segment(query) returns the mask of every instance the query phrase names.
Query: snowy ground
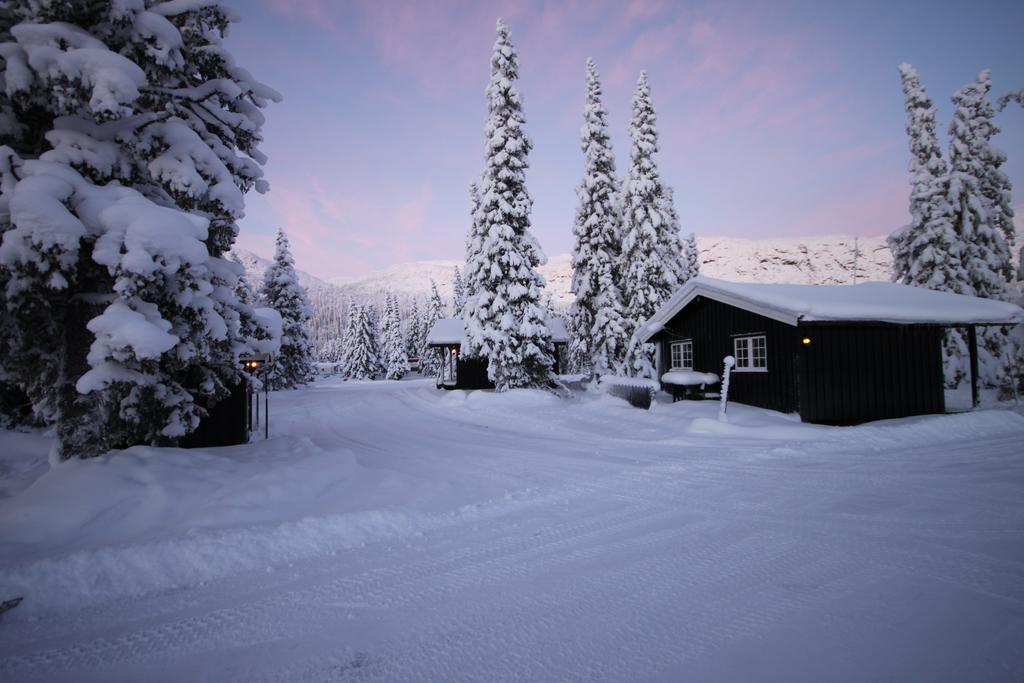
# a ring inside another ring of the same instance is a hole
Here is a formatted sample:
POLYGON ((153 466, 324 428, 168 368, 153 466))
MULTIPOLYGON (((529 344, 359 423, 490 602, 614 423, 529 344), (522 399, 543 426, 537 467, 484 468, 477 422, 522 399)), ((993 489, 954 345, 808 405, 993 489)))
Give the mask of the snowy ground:
POLYGON ((831 680, 1021 681, 1024 672, 1024 417, 1002 410, 894 421, 853 428, 812 427, 781 415, 733 405, 728 424, 715 420, 716 403, 658 404, 648 413, 609 397, 582 396, 566 401, 541 393, 437 392, 428 381, 348 384, 323 379, 312 388, 272 396, 272 438, 250 446, 200 451, 134 449, 95 461, 65 463, 46 473, 46 440, 38 435, 0 434, 0 599, 24 593, 26 602, 0 619, 0 680, 665 680, 831 680))

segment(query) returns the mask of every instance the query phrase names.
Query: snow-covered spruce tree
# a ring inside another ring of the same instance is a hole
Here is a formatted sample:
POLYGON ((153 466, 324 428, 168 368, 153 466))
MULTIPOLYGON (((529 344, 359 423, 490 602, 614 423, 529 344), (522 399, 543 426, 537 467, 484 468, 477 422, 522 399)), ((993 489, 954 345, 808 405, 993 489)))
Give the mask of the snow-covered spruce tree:
POLYGON ((342 338, 341 348, 338 360, 337 359, 339 373, 348 379, 351 376, 349 371, 350 367, 351 352, 354 345, 358 326, 358 311, 356 306, 351 299, 348 299, 346 305, 346 322, 342 338))
POLYGON ((667 219, 662 225, 659 231, 659 242, 662 256, 672 280, 672 290, 686 282, 688 265, 686 260, 678 216, 674 202, 674 189, 664 184, 662 190, 661 200, 663 207, 663 214, 667 219))
POLYGON ((480 288, 480 284, 483 280, 482 244, 485 236, 481 221, 479 185, 472 182, 469 187, 469 192, 471 205, 470 212, 470 224, 465 240, 465 264, 463 272, 463 309, 460 313, 465 320, 467 315, 466 304, 470 299, 480 288))
MULTIPOLYGON (((911 179, 910 206, 911 222, 889 237, 889 245, 893 255, 893 280, 905 284, 961 294, 973 293, 964 264, 964 245, 957 232, 948 195, 949 177, 936 134, 935 108, 921 83, 917 72, 912 65, 904 63, 899 66, 907 116, 906 129, 908 135, 911 157, 909 164, 911 179)), ((953 329, 947 332, 944 344, 944 361, 947 383, 954 388, 969 372, 967 345, 962 331, 953 329)))
POLYGON ((437 353, 428 347, 428 338, 431 330, 436 322, 444 317, 444 305, 437 289, 435 281, 431 280, 431 294, 421 321, 420 348, 420 360, 421 372, 428 376, 435 376, 439 369, 440 359, 437 353))
POLYGON ((347 343, 349 344, 347 359, 347 375, 348 379, 362 380, 373 379, 379 371, 380 366, 379 353, 374 336, 370 314, 367 307, 363 305, 354 305, 352 330, 347 343))
POLYGON ((307 326, 311 313, 305 289, 299 285, 287 237, 280 228, 277 233, 275 255, 272 265, 266 271, 260 292, 260 299, 263 304, 278 311, 282 318, 283 332, 281 347, 267 374, 269 387, 274 390, 295 388, 312 380, 315 373, 312 365, 313 349, 307 326))
POLYGON ((695 234, 691 232, 685 239, 683 245, 683 256, 686 267, 686 277, 684 282, 700 275, 700 255, 696 240, 695 234))
POLYGON ((264 105, 280 97, 236 64, 221 42, 233 16, 215 2, 202 3, 94 2, 4 3, 0 17, 3 91, 0 95, 0 208, 3 359, 2 375, 26 392, 37 415, 56 426, 56 456, 95 456, 111 447, 134 443, 169 444, 186 435, 239 377, 237 354, 243 350, 240 307, 233 292, 239 272, 220 256, 233 244, 248 189, 264 190, 259 145, 264 105))
POLYGON ((526 189, 525 174, 528 153, 532 145, 522 128, 525 122, 520 95, 514 84, 518 78, 518 60, 506 25, 499 19, 491 64, 491 74, 487 90, 488 114, 485 130, 486 161, 479 189, 480 203, 476 227, 482 238, 477 264, 470 267, 471 289, 467 295, 466 349, 470 355, 484 356, 488 361, 488 373, 498 392, 519 387, 540 387, 549 385, 552 380, 553 347, 540 303, 544 280, 534 269, 544 261, 544 255, 529 230, 532 201, 526 189))
POLYGON ((453 304, 452 313, 453 317, 461 317, 465 302, 464 286, 461 272, 458 266, 455 266, 453 270, 453 304))
POLYGON ((385 308, 383 324, 383 344, 382 353, 385 369, 385 378, 393 380, 401 379, 409 371, 408 358, 406 354, 398 303, 396 298, 388 296, 385 308))
POLYGON ((673 278, 671 266, 665 262, 660 228, 670 220, 663 209, 661 180, 653 156, 658 150, 655 112, 651 100, 646 72, 641 72, 633 98, 633 117, 629 128, 632 145, 630 171, 624 187, 623 208, 624 232, 622 251, 624 318, 629 342, 624 370, 633 376, 655 377, 653 344, 640 344, 636 336, 638 327, 651 317, 672 292, 673 278))
POLYGON ((583 178, 577 189, 578 205, 575 215, 572 290, 576 298, 569 311, 570 344, 569 349, 569 365, 574 371, 599 375, 613 373, 621 366, 627 342, 622 315, 622 300, 618 285, 620 262, 621 218, 616 200, 617 185, 613 152, 607 124, 607 112, 603 105, 600 78, 592 59, 588 59, 586 81, 587 90, 584 111, 584 124, 581 131, 581 145, 584 156, 583 178))
POLYGON ((404 323, 404 337, 407 357, 412 358, 417 358, 420 351, 420 330, 422 325, 419 307, 417 299, 413 298, 410 307, 409 312, 404 323))
MULTIPOLYGON (((1008 232, 1012 235, 1012 212, 1009 208, 1009 183, 998 168, 1006 156, 991 144, 990 139, 999 130, 994 121, 994 106, 986 99, 991 87, 990 72, 984 70, 978 74, 976 81, 965 86, 955 93, 952 99, 956 107, 950 130, 950 177, 948 193, 959 241, 963 246, 963 263, 973 295, 985 298, 1009 300, 1008 282, 1014 277, 1011 250, 1006 238, 1008 232)), ((1006 383, 1009 376, 1008 359, 1008 329, 996 327, 982 327, 979 332, 979 367, 982 381, 989 386, 1000 386, 1006 383)))

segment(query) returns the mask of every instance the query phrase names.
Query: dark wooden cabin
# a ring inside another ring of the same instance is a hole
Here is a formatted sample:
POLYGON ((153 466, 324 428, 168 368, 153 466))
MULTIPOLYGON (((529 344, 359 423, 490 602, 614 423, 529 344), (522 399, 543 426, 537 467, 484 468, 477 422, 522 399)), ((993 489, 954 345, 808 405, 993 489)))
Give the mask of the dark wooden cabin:
POLYGON ((858 285, 782 285, 741 283, 698 277, 685 284, 643 327, 641 337, 658 345, 658 371, 665 389, 681 396, 683 387, 666 382, 665 372, 690 370, 721 375, 725 356, 737 359, 730 378, 729 400, 788 413, 799 413, 804 422, 845 425, 880 419, 944 412, 944 379, 941 347, 944 331, 951 327, 966 327, 971 341, 972 388, 977 403, 977 356, 975 326, 1012 325, 1024 320, 1024 310, 1012 304, 889 283, 866 283, 858 285))
MULTIPOLYGON (((461 344, 464 334, 464 325, 461 318, 438 319, 428 334, 428 346, 432 352, 440 354, 442 360, 438 375, 436 379, 438 388, 453 389, 489 389, 495 387, 488 377, 488 364, 486 359, 466 357, 461 354, 461 344)), ((555 349, 553 371, 558 375, 561 371, 562 359, 569 339, 564 321, 560 318, 551 318, 546 321, 555 349)))

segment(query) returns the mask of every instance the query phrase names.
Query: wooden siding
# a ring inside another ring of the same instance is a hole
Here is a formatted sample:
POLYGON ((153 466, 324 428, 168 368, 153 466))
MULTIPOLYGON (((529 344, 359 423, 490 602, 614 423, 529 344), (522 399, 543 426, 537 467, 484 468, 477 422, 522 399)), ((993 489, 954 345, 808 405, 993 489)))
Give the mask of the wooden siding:
POLYGON ((206 417, 201 420, 196 430, 181 440, 180 446, 184 448, 197 448, 235 445, 248 443, 248 402, 247 398, 248 384, 243 376, 232 389, 230 394, 214 406, 206 417))
POLYGON ((488 379, 488 363, 486 358, 473 358, 465 357, 460 353, 458 359, 456 385, 451 388, 460 389, 494 389, 494 384, 488 379))
POLYGON ((788 413, 798 411, 796 367, 799 344, 796 328, 749 311, 703 297, 697 297, 673 318, 655 338, 660 347, 659 376, 668 370, 670 342, 693 339, 694 370, 722 375, 724 357, 734 354, 733 338, 747 334, 762 333, 766 336, 767 354, 767 372, 732 372, 728 399, 743 403, 788 413))
POLYGON ((807 337, 812 343, 801 348, 799 373, 801 418, 807 422, 830 424, 853 424, 873 420, 944 412, 943 373, 941 351, 942 328, 930 326, 848 324, 842 325, 804 324, 799 327, 800 338, 807 337))

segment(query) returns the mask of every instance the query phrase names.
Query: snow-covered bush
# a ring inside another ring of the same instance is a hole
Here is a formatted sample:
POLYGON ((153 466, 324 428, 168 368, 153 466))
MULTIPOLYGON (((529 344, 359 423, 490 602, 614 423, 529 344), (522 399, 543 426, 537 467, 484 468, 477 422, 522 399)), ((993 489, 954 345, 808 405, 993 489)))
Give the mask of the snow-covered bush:
POLYGON ((112 446, 141 442, 171 444, 194 429, 208 409, 226 395, 239 376, 237 356, 251 348, 244 332, 252 327, 253 309, 234 294, 242 268, 220 257, 233 243, 247 190, 266 191, 259 149, 262 108, 280 97, 236 64, 221 40, 234 16, 215 2, 97 2, 6 3, 0 13, 0 55, 3 59, 0 101, 0 249, 0 376, 24 390, 39 418, 56 424, 58 457, 98 455, 112 446))

